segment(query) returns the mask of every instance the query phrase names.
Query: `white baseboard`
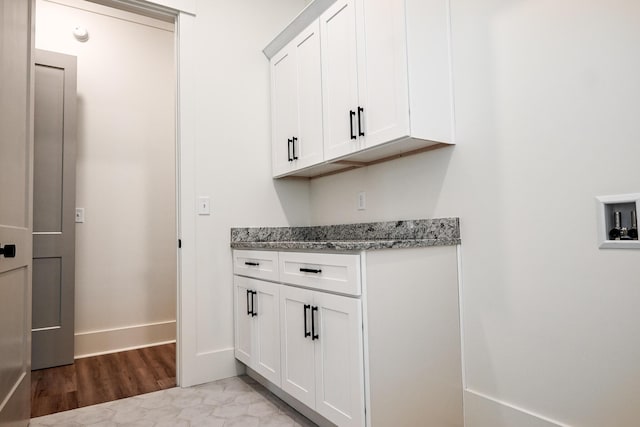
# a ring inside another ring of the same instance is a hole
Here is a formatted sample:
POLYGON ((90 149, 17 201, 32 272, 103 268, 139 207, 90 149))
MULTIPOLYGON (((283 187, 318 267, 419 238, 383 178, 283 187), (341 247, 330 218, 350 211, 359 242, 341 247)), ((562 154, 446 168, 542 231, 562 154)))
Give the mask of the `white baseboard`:
POLYGON ((75 333, 75 359, 141 348, 168 343, 175 342, 176 338, 176 320, 168 321, 144 324, 103 330, 75 333))
POLYGON ((549 418, 499 400, 475 391, 467 389, 464 393, 464 397, 465 427, 569 427, 568 425, 552 420, 549 418))
POLYGON ((198 353, 187 360, 182 360, 180 365, 185 366, 179 387, 187 387, 210 382, 226 378, 238 376, 244 372, 243 365, 236 361, 233 348, 198 353))

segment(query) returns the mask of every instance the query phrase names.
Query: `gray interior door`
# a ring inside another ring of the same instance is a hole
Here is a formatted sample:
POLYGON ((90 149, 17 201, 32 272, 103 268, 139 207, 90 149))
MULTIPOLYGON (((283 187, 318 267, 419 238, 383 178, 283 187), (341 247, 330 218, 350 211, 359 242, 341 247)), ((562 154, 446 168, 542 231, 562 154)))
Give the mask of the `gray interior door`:
POLYGON ((36 49, 35 56, 34 181, 33 212, 33 303, 32 332, 32 370, 70 364, 74 361, 75 200, 76 134, 76 57, 36 49))
POLYGON ((21 0, 0 0, 0 427, 28 425, 30 410, 30 352, 31 302, 31 193, 32 124, 33 110, 32 95, 33 1, 21 0))

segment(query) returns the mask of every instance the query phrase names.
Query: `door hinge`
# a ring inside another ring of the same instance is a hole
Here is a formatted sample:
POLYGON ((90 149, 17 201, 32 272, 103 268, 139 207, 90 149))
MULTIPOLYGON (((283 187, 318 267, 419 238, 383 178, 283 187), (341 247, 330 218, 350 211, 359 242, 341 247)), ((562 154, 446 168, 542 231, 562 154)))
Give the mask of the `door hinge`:
POLYGON ((178 239, 178 248, 181 248, 182 246, 181 239, 178 239))

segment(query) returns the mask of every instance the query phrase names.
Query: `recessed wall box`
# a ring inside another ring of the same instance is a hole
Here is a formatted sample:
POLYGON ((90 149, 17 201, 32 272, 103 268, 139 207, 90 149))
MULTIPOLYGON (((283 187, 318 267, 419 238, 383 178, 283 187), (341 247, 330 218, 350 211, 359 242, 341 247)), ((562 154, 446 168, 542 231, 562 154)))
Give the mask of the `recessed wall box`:
POLYGON ((640 205, 640 193, 627 194, 604 196, 596 197, 597 203, 598 227, 598 240, 600 248, 635 249, 640 249, 640 244, 637 233, 637 215, 640 205))

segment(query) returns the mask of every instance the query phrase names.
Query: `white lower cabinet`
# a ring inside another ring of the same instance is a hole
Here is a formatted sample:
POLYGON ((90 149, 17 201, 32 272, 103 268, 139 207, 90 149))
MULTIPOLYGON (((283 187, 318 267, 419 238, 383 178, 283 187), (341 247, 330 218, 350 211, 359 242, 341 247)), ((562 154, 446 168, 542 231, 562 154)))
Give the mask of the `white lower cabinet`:
POLYGON ((314 410, 327 419, 339 426, 364 426, 364 380, 361 301, 357 298, 330 294, 282 285, 280 294, 281 332, 282 389, 314 410))
POLYGON ((458 257, 455 245, 434 247, 379 250, 350 254, 309 252, 235 251, 235 354, 237 359, 249 366, 272 391, 322 426, 333 424, 342 427, 368 427, 463 426, 460 330, 457 267, 458 257), (255 279, 266 274, 272 275, 272 282, 255 279))
POLYGON ((280 342, 279 285, 272 283, 240 276, 235 276, 234 296, 235 306, 235 354, 236 358, 276 385, 280 385, 281 372, 280 367, 280 342))

